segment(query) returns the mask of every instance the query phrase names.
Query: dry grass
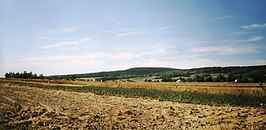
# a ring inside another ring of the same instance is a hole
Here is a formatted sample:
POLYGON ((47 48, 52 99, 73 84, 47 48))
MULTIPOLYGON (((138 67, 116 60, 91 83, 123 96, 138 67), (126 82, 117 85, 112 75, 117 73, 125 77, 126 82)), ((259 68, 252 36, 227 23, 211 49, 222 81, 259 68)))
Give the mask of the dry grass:
POLYGON ((215 106, 192 104, 155 100, 140 98, 127 98, 116 96, 96 95, 92 93, 81 93, 58 90, 53 90, 41 89, 34 87, 28 87, 28 85, 18 85, 6 82, 4 83, 0 84, 0 129, 83 129, 122 129, 120 130, 131 129, 141 130, 145 129, 166 130, 194 129, 205 130, 249 129, 257 129, 259 130, 266 129, 266 113, 265 109, 249 107, 215 106))
POLYGON ((207 83, 194 82, 190 83, 164 83, 160 82, 156 83, 142 82, 90 82, 78 81, 74 81, 74 83, 77 83, 82 85, 91 86, 103 86, 119 88, 142 88, 146 89, 163 90, 183 91, 192 92, 204 93, 213 94, 225 94, 242 95, 240 94, 249 95, 256 95, 256 96, 260 95, 260 96, 264 95, 264 91, 259 87, 257 83, 227 83, 229 82, 223 83, 215 83, 211 82, 207 83))
MULTIPOLYGON (((189 92, 207 93, 210 94, 223 94, 242 95, 261 96, 265 95, 264 91, 259 87, 258 83, 243 83, 221 82, 185 82, 181 83, 169 82, 98 82, 76 81, 54 80, 40 80, 34 79, 36 80, 22 79, 12 79, 12 81, 33 83, 49 85, 57 85, 59 84, 65 86, 63 85, 84 86, 100 86, 118 88, 142 88, 146 89, 163 90, 170 90, 182 92, 184 91, 189 92)), ((8 80, 6 79, 0 79, 3 80, 8 80)))

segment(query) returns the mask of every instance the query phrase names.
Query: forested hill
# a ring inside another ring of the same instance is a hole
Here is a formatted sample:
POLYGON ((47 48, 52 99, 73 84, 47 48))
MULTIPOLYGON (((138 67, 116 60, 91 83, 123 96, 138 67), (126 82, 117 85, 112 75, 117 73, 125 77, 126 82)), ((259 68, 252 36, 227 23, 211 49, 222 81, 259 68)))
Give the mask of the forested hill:
MULTIPOLYGON (((64 75, 60 75, 48 76, 47 78, 57 79, 78 78, 99 78, 107 80, 124 79, 138 77, 149 77, 154 76, 159 79, 163 79, 165 77, 173 78, 176 77, 183 77, 187 79, 192 78, 192 80, 195 76, 200 76, 203 78, 207 77, 211 75, 213 79, 215 77, 217 77, 212 75, 218 75, 225 81, 226 77, 228 81, 233 81, 234 79, 238 79, 247 80, 251 78, 256 81, 255 79, 259 79, 265 81, 266 67, 266 65, 261 65, 259 66, 241 66, 219 67, 204 67, 202 68, 184 69, 165 68, 161 67, 146 67, 132 68, 125 70, 112 71, 104 72, 92 73, 80 74, 64 75)), ((194 79, 197 81, 201 81, 202 80, 198 80, 194 79)))
POLYGON ((261 65, 259 66, 237 66, 221 67, 207 67, 199 68, 187 69, 186 71, 190 72, 191 73, 231 73, 242 74, 246 72, 255 71, 266 71, 266 65, 261 65))
MULTIPOLYGON (((161 67, 139 67, 137 68, 132 68, 124 70, 113 71, 103 72, 92 73, 80 74, 75 74, 73 75, 77 78, 86 78, 95 77, 99 77, 107 79, 112 79, 129 78, 143 76, 147 75, 156 74, 164 72, 169 72, 179 70, 177 69, 161 67)), ((66 75, 55 75, 53 76, 47 76, 55 79, 61 79, 66 75)))
POLYGON ((76 74, 76 77, 82 78, 91 77, 97 77, 114 78, 124 78, 137 77, 139 76, 152 74, 164 72, 168 72, 176 70, 176 69, 171 68, 147 67, 140 68, 142 67, 138 68, 132 68, 125 70, 114 71, 104 72, 93 73, 81 74, 76 74))

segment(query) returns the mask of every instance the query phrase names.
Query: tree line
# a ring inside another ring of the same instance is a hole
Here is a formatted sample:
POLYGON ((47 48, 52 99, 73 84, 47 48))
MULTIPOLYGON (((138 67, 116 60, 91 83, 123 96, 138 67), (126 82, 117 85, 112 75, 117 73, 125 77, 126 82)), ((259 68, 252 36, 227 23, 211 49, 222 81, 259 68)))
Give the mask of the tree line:
POLYGON ((162 82, 173 82, 177 81, 172 78, 176 77, 180 77, 178 79, 182 81, 183 82, 235 82, 237 79, 237 82, 245 82, 243 83, 252 82, 257 82, 255 83, 262 82, 266 82, 266 71, 260 70, 255 70, 251 71, 242 73, 235 73, 221 74, 221 73, 215 76, 212 75, 208 73, 201 73, 195 74, 192 76, 187 77, 181 74, 182 75, 175 76, 177 75, 165 74, 160 77, 162 80, 162 82))
POLYGON ((33 79, 42 79, 46 78, 42 75, 44 74, 39 74, 39 75, 35 73, 25 71, 21 73, 19 72, 8 72, 5 74, 5 78, 18 78, 33 79))

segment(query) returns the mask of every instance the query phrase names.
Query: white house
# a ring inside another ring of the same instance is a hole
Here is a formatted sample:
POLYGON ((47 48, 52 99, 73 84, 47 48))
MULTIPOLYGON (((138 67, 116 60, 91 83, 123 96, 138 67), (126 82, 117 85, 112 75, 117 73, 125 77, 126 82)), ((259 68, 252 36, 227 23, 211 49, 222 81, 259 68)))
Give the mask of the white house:
POLYGON ((236 78, 234 82, 237 83, 238 81, 236 78))
POLYGON ((183 80, 179 79, 175 82, 183 82, 181 81, 183 80))

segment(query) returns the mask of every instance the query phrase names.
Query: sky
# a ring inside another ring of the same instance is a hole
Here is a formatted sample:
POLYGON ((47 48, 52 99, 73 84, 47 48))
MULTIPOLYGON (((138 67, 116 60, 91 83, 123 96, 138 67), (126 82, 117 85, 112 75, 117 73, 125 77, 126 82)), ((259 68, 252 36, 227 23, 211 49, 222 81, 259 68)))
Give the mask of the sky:
POLYGON ((127 69, 133 67, 168 67, 185 69, 202 67, 227 66, 266 65, 266 0, 150 0, 0 0, 0 76, 4 76, 5 72, 14 72, 31 71, 35 73, 47 75, 83 73, 127 69))

